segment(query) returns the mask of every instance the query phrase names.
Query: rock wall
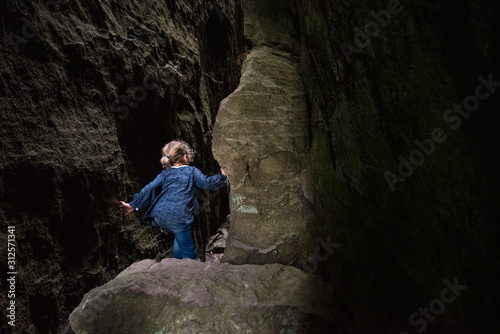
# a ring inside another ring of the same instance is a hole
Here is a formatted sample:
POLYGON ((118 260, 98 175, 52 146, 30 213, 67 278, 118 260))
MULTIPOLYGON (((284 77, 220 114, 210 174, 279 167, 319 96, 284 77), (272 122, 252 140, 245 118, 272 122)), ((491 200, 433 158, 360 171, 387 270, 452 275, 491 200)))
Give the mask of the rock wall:
MULTIPOLYGON (((211 133, 218 105, 238 85, 243 48, 241 7, 228 0, 215 2, 201 1, 25 1, 7 0, 0 4, 1 51, 0 56, 0 136, 1 140, 0 169, 1 283, 2 291, 7 291, 7 269, 6 254, 7 226, 14 226, 17 244, 16 317, 15 331, 1 319, 1 333, 61 333, 70 331, 67 318, 84 293, 114 277, 118 272, 136 260, 170 256, 172 237, 141 225, 139 217, 123 219, 117 210, 117 200, 127 200, 162 170, 159 162, 161 146, 173 138, 181 138, 191 143, 197 154, 194 164, 207 174, 219 172, 211 152, 211 133)), ((203 211, 195 231, 199 248, 203 250, 206 237, 216 229, 227 213, 227 198, 201 193, 203 211)), ((10 299, 3 292, 0 298, 3 311, 10 299)))
POLYGON ((344 1, 298 1, 296 15, 300 31, 300 50, 301 73, 311 105, 312 141, 309 166, 319 237, 341 244, 326 261, 318 261, 319 269, 334 285, 346 324, 355 333, 462 333, 495 332, 498 323, 491 311, 498 308, 498 262, 490 255, 498 253, 499 215, 497 204, 499 198, 498 157, 500 139, 498 135, 500 90, 483 81, 500 82, 498 27, 494 22, 500 13, 500 6, 495 1, 436 1, 423 4, 409 1, 362 1, 355 4, 344 1), (467 287, 451 305, 442 301, 439 293, 448 289, 445 280, 467 287), (420 308, 431 310, 426 319, 420 308))
MULTIPOLYGON (((282 208, 274 202, 281 197, 253 191, 253 187, 268 190, 261 185, 267 169, 257 169, 261 152, 289 136, 279 127, 262 127, 261 116, 274 125, 274 106, 284 103, 265 100, 263 93, 282 87, 269 78, 280 78, 288 73, 287 66, 281 65, 275 70, 256 60, 261 52, 274 50, 263 58, 279 65, 278 55, 286 52, 299 61, 298 68, 305 87, 309 121, 301 136, 309 138, 303 154, 308 157, 298 169, 302 175, 300 184, 292 174, 277 183, 287 187, 289 182, 304 191, 313 219, 303 226, 317 242, 300 244, 294 259, 309 255, 306 262, 288 261, 306 270, 320 274, 334 285, 344 331, 378 333, 423 330, 440 333, 493 331, 492 310, 498 306, 488 291, 498 291, 498 265, 492 265, 490 254, 497 252, 498 223, 498 159, 492 158, 500 152, 498 132, 500 96, 497 91, 500 80, 499 45, 495 38, 498 31, 493 21, 500 13, 499 5, 491 1, 470 1, 457 4, 445 0, 419 6, 409 1, 387 1, 348 3, 344 1, 298 1, 294 2, 280 1, 246 1, 245 6, 245 35, 252 47, 244 66, 240 87, 221 103, 214 134, 214 151, 218 160, 231 171, 231 211, 232 225, 224 258, 231 263, 279 262, 279 249, 269 236, 294 231, 297 204, 282 208), (452 283, 467 289, 452 306, 435 297, 452 283), (265 218, 266 206, 283 210, 283 218, 289 225, 270 224, 265 218), (431 304, 434 312, 426 318, 417 310, 431 304), (441 302, 446 310, 434 308, 441 302)), ((283 171, 295 164, 283 160, 278 165, 283 171)))

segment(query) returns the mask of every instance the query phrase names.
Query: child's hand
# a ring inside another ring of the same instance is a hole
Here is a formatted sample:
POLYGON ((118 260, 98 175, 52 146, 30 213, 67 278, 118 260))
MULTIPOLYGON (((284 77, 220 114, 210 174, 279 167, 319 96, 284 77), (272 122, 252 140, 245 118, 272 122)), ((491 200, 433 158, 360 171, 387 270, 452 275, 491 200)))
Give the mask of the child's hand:
POLYGON ((222 175, 226 176, 226 175, 225 171, 221 168, 220 170, 222 175))
POLYGON ((124 214, 126 216, 130 214, 134 211, 134 208, 129 205, 130 204, 123 202, 125 201, 120 201, 119 203, 120 209, 124 214))

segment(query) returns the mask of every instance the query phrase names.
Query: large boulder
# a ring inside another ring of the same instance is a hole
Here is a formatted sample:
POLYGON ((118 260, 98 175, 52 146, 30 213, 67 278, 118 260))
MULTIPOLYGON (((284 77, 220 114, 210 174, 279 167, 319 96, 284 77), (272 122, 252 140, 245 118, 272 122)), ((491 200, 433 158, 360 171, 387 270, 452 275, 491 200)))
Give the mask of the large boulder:
POLYGON ((330 315, 328 311, 329 298, 325 292, 325 284, 316 276, 308 274, 292 267, 277 264, 236 266, 225 263, 202 262, 189 260, 165 259, 160 262, 145 260, 136 263, 125 270, 110 282, 87 293, 79 305, 70 316, 71 327, 76 334, 143 333, 320 333, 334 332, 332 324, 328 319, 330 315))

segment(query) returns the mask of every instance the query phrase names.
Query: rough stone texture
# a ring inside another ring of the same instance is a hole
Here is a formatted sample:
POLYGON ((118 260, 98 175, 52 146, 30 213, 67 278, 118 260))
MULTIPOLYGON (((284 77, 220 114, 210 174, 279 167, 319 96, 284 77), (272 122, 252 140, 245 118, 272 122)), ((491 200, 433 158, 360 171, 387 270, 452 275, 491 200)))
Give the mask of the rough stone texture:
POLYGON ((343 309, 346 331, 375 334, 425 331, 425 333, 492 333, 498 331, 498 320, 493 310, 499 309, 499 260, 491 254, 499 254, 499 156, 500 92, 499 88, 454 130, 450 127, 456 123, 443 119, 445 112, 475 93, 479 76, 493 74, 494 81, 500 81, 500 45, 498 41, 500 6, 497 1, 435 1, 427 3, 400 1, 400 14, 392 14, 389 24, 372 35, 364 46, 361 34, 376 21, 371 11, 387 10, 391 1, 359 1, 355 4, 347 1, 297 0, 296 18, 300 27, 301 72, 311 106, 312 145, 309 168, 319 235, 341 245, 328 260, 319 263, 319 271, 331 278, 343 309), (414 141, 428 139, 435 128, 442 128, 448 138, 434 150, 404 183, 397 183, 393 193, 384 177, 384 171, 398 173, 399 155, 407 159, 418 147, 414 141), (439 298, 446 279, 453 281, 456 276, 459 283, 469 287, 453 303, 445 305, 445 310, 423 328, 422 316, 418 315, 413 324, 409 323, 409 316, 439 298), (342 42, 357 47, 356 51, 342 53, 342 42))
POLYGON ((255 0, 244 2, 244 35, 249 41, 252 46, 267 46, 277 50, 281 50, 293 54, 298 55, 299 51, 299 42, 296 23, 290 14, 296 10, 293 2, 280 0, 275 1, 255 0))
POLYGON ((108 283, 87 293, 79 305, 70 316, 70 323, 76 334, 142 333, 335 333, 334 326, 326 320, 332 316, 325 312, 325 305, 329 303, 325 285, 318 277, 307 274, 295 268, 278 264, 266 265, 249 265, 235 266, 228 264, 171 259, 165 259, 158 263, 153 260, 146 260, 133 264, 108 283))
POLYGON ((303 207, 304 198, 300 186, 300 174, 306 167, 307 130, 308 126, 305 95, 297 70, 295 61, 288 53, 266 47, 254 47, 243 63, 242 76, 239 88, 221 103, 214 131, 213 148, 216 159, 228 171, 230 187, 231 225, 228 242, 224 255, 224 260, 233 263, 275 263, 292 264, 305 255, 301 253, 307 240, 306 213, 303 207))
POLYGON ((307 223, 311 221, 307 211, 307 201, 300 183, 300 177, 307 166, 308 134, 309 129, 306 96, 298 70, 297 59, 290 52, 296 43, 287 29, 288 16, 279 14, 282 24, 277 20, 276 27, 270 26, 269 13, 275 13, 281 5, 262 14, 258 1, 249 1, 245 6, 245 35, 251 42, 253 46, 243 64, 240 84, 236 91, 221 102, 213 135, 213 155, 228 172, 230 185, 231 226, 223 260, 234 264, 251 263, 259 264, 266 263, 298 264, 306 258, 310 239, 307 223))
MULTIPOLYGON (((364 45, 358 45, 366 24, 375 20, 371 11, 379 12, 395 1, 295 0, 247 0, 244 24, 249 44, 256 50, 271 49, 296 55, 310 108, 310 160, 300 183, 315 213, 314 227, 319 237, 342 245, 324 261, 317 261, 317 272, 330 281, 335 297, 335 313, 344 334, 414 333, 423 328, 409 324, 409 316, 439 298, 446 278, 468 287, 432 321, 426 321, 425 333, 494 333, 498 332, 499 254, 499 100, 498 89, 453 132, 442 114, 476 90, 478 75, 494 74, 494 81, 500 81, 499 2, 494 0, 401 1, 402 11, 364 45), (383 175, 385 171, 397 172, 400 155, 406 158, 417 148, 414 139, 427 139, 434 128, 444 128, 448 138, 392 193, 383 175), (357 47, 347 59, 339 46, 344 42, 357 47)), ((196 144, 198 166, 210 173, 218 169, 210 154, 211 128, 221 98, 238 86, 242 17, 232 1, 67 1, 54 12, 42 5, 50 1, 1 1, 0 134, 1 240, 5 241, 5 224, 17 225, 19 274, 18 321, 20 333, 64 333, 68 313, 91 287, 98 286, 136 259, 168 254, 162 238, 155 239, 134 220, 121 221, 114 210, 114 201, 130 195, 157 172, 157 148, 170 138, 181 136, 196 144), (9 40, 10 32, 21 34, 26 21, 35 22, 38 32, 15 52, 9 40), (157 84, 134 109, 125 98, 113 107, 120 95, 142 99, 140 88, 149 73, 157 84)), ((217 203, 209 200, 208 205, 217 217, 217 203)), ((7 272, 2 261, 0 276, 7 272)), ((1 276, 2 292, 7 281, 1 276)), ((312 256, 319 245, 308 250, 312 256)), ((192 332, 201 326, 193 322, 192 332)))
MULTIPOLYGON (((207 174, 219 172, 211 152, 212 127, 220 101, 238 86, 243 49, 242 10, 231 1, 218 1, 217 6, 207 1, 27 1, 7 0, 0 3, 0 153, 0 219, 2 254, 0 261, 1 290, 6 291, 6 271, 5 240, 7 224, 16 226, 17 248, 17 313, 15 333, 62 333, 70 329, 66 319, 86 291, 111 279, 121 270, 138 259, 170 256, 172 237, 141 225, 138 217, 123 219, 117 211, 117 200, 130 200, 132 195, 162 170, 159 163, 161 146, 173 138, 181 138, 191 143, 197 154, 194 164, 207 174)), ((214 232, 227 214, 226 198, 205 193, 200 193, 204 208, 196 229, 199 249, 204 249, 205 238, 214 232)), ((12 329, 2 318, 0 329, 1 333, 10 333, 12 329)), ((8 296, 2 292, 0 306, 4 311, 8 296)))

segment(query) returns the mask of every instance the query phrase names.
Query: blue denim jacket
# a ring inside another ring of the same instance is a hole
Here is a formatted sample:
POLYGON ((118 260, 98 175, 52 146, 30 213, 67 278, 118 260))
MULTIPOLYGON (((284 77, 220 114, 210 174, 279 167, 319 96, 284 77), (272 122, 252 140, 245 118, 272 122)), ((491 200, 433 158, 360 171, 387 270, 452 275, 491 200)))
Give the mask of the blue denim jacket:
POLYGON ((226 176, 219 174, 209 177, 205 176, 200 170, 195 167, 186 165, 179 167, 172 167, 168 169, 164 169, 152 182, 147 185, 138 193, 133 196, 133 200, 129 204, 136 210, 148 208, 143 220, 152 225, 155 217, 167 218, 172 221, 185 224, 192 223, 199 210, 199 205, 195 195, 195 188, 204 189, 214 191, 226 186, 226 176))

